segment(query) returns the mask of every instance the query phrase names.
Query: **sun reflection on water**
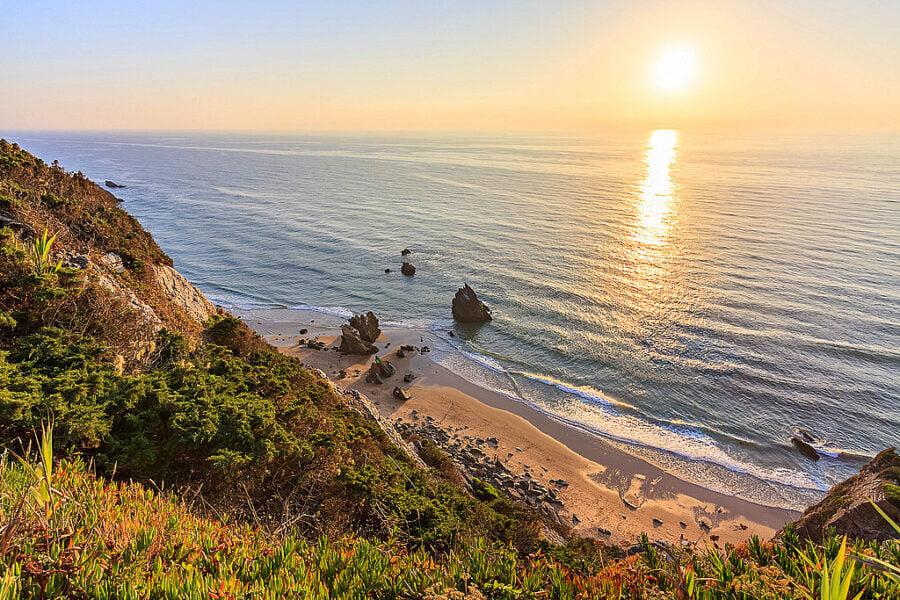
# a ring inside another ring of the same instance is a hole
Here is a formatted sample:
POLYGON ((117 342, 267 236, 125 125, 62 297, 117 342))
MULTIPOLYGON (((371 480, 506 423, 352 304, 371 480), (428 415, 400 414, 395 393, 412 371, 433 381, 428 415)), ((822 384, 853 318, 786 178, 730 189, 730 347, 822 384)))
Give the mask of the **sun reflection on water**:
POLYGON ((637 207, 638 219, 636 237, 640 243, 653 246, 660 246, 666 244, 666 236, 669 225, 668 219, 673 195, 670 167, 676 161, 677 152, 678 134, 677 130, 661 129, 652 132, 648 140, 645 154, 646 176, 641 185, 640 201, 637 207))

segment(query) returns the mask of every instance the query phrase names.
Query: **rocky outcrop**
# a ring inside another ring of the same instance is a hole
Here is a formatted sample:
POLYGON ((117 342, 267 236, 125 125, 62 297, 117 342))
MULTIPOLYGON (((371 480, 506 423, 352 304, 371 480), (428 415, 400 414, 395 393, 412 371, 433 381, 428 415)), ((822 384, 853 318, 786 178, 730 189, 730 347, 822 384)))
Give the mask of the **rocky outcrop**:
POLYGON ((366 313, 353 316, 349 320, 350 326, 356 329, 361 339, 372 344, 377 340, 381 333, 379 326, 379 320, 371 310, 366 313))
POLYGON ((122 185, 110 180, 105 180, 105 185, 107 188, 114 189, 119 189, 128 187, 126 185, 122 185))
POLYGON ((416 271, 416 267, 412 263, 408 262, 404 262, 401 267, 401 273, 406 276, 413 276, 416 271))
POLYGON ((391 363, 377 359, 371 364, 366 376, 366 381, 369 383, 381 384, 395 374, 395 369, 391 363))
POLYGON ((357 330, 349 325, 345 324, 341 326, 341 339, 339 351, 345 354, 358 355, 367 355, 377 352, 377 348, 369 342, 363 339, 357 330))
POLYGON ((821 541, 827 528, 834 527, 838 534, 845 534, 850 537, 872 540, 886 540, 896 537, 896 532, 878 513, 869 501, 873 502, 896 522, 900 522, 900 459, 894 449, 890 448, 882 452, 862 468, 858 474, 833 487, 822 501, 807 509, 792 526, 801 537, 821 541))
POLYGON ((490 308, 479 300, 474 290, 466 283, 463 288, 458 289, 452 303, 452 309, 453 317, 456 321, 473 323, 491 321, 492 317, 490 308))
POLYGON ((216 308, 205 296, 202 292, 189 282, 177 271, 172 267, 165 265, 154 265, 155 278, 159 286, 166 292, 173 303, 183 309, 190 319, 201 325, 205 324, 216 312, 216 308))
POLYGON ((112 252, 108 252, 100 257, 100 263, 109 270, 115 273, 120 274, 124 272, 125 270, 124 264, 121 257, 117 254, 112 252))

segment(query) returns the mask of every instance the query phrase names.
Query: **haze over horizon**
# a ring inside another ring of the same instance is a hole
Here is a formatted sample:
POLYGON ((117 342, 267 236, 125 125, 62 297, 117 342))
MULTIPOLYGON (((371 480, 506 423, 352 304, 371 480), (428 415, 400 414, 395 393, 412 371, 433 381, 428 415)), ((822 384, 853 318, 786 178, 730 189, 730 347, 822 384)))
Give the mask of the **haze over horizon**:
POLYGON ((89 6, 36 2, 7 6, 0 32, 8 42, 0 69, 0 129, 167 129, 291 131, 481 131, 581 132, 670 128, 705 130, 897 131, 900 90, 900 4, 888 2, 697 2, 632 4, 623 1, 420 4, 411 2, 318 4, 281 1, 217 3, 205 0, 187 6, 168 1, 147 8, 99 0, 89 6))

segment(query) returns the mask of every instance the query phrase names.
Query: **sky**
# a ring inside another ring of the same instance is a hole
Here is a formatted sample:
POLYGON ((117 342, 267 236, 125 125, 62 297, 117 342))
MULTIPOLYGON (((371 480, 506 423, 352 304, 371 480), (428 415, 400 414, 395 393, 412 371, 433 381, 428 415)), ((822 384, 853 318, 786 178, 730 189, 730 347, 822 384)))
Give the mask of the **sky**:
POLYGON ((159 0, 155 2, 0 0, 0 129, 177 129, 287 131, 448 131, 595 132, 674 127, 685 130, 900 131, 900 1, 767 0, 637 1, 514 0, 504 1, 297 1, 159 0))

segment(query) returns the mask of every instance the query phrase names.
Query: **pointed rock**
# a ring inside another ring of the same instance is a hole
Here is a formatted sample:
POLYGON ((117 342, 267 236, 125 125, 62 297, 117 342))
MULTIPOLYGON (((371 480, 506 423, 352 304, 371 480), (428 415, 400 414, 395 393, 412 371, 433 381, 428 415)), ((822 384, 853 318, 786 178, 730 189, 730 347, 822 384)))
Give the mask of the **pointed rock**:
POLYGON ((484 322, 492 320, 491 310, 483 302, 479 300, 474 290, 466 283, 463 288, 458 289, 452 303, 452 311, 454 319, 460 322, 484 322))
POLYGON ((356 355, 363 355, 376 353, 378 348, 361 338, 359 332, 354 328, 346 324, 341 326, 341 341, 339 349, 341 353, 356 355))
POLYGON ((353 316, 349 320, 350 325, 357 330, 361 339, 370 343, 374 343, 381 333, 379 326, 379 320, 371 310, 366 313, 353 316))

